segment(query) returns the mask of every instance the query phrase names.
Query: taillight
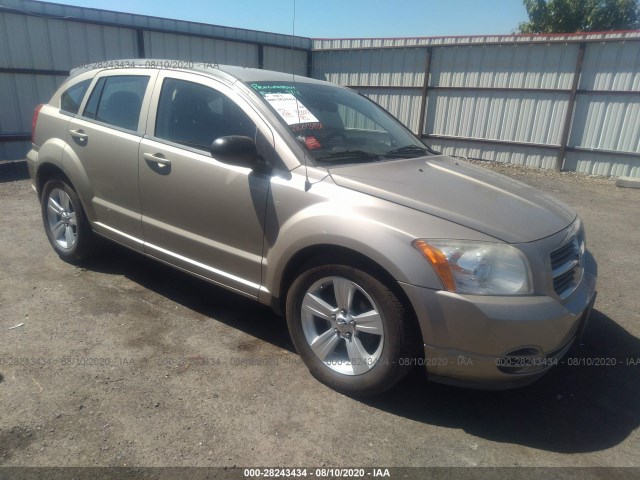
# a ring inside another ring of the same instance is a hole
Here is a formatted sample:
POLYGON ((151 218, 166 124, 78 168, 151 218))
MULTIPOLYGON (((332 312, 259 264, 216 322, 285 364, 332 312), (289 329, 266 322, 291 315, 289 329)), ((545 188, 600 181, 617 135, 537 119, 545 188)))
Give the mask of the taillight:
POLYGON ((32 121, 32 133, 31 140, 33 144, 35 140, 35 130, 38 117, 40 111, 44 104, 40 104, 35 107, 33 114, 32 121))

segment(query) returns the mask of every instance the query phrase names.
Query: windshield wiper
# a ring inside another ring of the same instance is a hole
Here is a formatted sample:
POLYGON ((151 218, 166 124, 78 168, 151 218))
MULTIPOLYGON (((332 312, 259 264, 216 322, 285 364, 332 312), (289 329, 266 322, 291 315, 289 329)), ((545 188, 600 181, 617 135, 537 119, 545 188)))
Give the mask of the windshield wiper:
POLYGON ((374 153, 361 150, 346 150, 344 151, 334 152, 322 155, 315 157, 315 161, 322 161, 336 159, 354 160, 379 159, 379 155, 374 153))
POLYGON ((429 149, 425 147, 421 147, 416 145, 408 145, 406 146, 400 147, 389 151, 384 154, 386 156, 399 156, 407 154, 416 154, 419 156, 423 156, 429 152, 429 149))

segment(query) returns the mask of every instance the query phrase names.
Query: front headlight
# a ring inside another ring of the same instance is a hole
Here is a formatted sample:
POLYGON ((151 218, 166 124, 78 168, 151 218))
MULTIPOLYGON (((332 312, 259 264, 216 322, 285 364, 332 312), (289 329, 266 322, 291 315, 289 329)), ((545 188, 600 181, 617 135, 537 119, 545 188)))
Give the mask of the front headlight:
POLYGON ((486 295, 502 295, 527 294, 532 292, 531 286, 530 271, 527 260, 519 250, 507 244, 452 240, 429 240, 417 239, 413 244, 433 266, 447 290, 463 294, 486 295))

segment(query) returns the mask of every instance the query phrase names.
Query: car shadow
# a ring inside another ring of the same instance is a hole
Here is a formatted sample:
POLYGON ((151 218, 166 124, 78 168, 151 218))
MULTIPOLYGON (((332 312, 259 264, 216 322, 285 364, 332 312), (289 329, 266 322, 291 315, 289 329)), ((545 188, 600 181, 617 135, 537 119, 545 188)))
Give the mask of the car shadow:
POLYGON ((392 390, 376 398, 365 401, 368 405, 412 420, 450 428, 462 429, 472 435, 492 441, 516 444, 559 453, 581 453, 605 450, 625 440, 640 424, 640 340, 630 334, 610 318, 596 309, 592 314, 590 323, 581 342, 573 346, 558 366, 536 382, 524 388, 501 391, 482 391, 459 388, 427 382, 424 375, 416 372, 392 390))
POLYGON ((0 163, 0 183, 4 183, 11 182, 28 179, 29 175, 28 169, 26 161, 4 161, 0 163))
POLYGON ((270 308, 248 298, 212 284, 146 257, 138 253, 113 244, 105 244, 100 255, 82 264, 82 268, 101 273, 123 275, 130 280, 189 309, 239 330, 291 352, 296 352, 289 337, 286 322, 283 318, 275 314, 270 308))
MULTIPOLYGON (((581 453, 605 450, 622 442, 640 425, 640 339, 633 336, 596 308, 581 343, 574 346, 559 365, 532 385, 518 389, 502 391, 480 391, 453 387, 426 381, 422 369, 417 369, 392 390, 372 399, 353 399, 377 409, 412 420, 428 424, 463 430, 472 435, 492 441, 516 444, 559 453, 581 453)), ((276 315, 267 307, 120 247, 108 246, 104 255, 83 266, 93 271, 122 275, 144 287, 188 308, 290 352, 295 352, 284 319, 276 315)))

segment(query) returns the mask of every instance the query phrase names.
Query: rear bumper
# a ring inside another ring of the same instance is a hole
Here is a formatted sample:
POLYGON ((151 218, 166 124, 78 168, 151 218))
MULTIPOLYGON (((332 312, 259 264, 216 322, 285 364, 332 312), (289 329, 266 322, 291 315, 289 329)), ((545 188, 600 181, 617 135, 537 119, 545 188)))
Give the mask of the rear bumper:
POLYGON ((451 292, 433 290, 405 284, 400 284, 412 303, 421 327, 425 352, 424 365, 431 380, 473 388, 498 389, 518 387, 533 382, 558 363, 585 329, 595 298, 597 266, 592 256, 587 254, 585 258, 584 272, 580 285, 565 302, 548 296, 533 296, 511 297, 459 295, 451 292))
POLYGON ((38 161, 38 152, 34 147, 26 154, 26 161, 29 175, 32 187, 35 189, 35 181, 36 169, 38 161))

